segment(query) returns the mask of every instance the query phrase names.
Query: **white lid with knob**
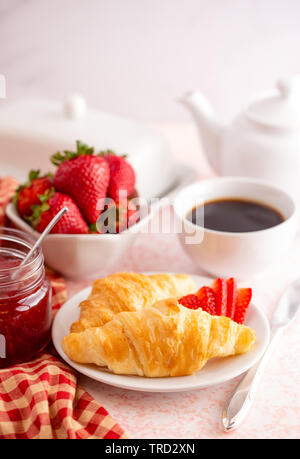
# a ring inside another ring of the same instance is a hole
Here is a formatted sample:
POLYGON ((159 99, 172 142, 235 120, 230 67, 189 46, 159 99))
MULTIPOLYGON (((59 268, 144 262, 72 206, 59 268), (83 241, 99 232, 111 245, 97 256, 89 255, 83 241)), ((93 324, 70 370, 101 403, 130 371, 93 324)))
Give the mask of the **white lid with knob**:
POLYGON ((10 174, 17 175, 20 181, 24 181, 30 169, 40 169, 48 172, 50 165, 49 156, 56 151, 67 149, 73 150, 76 140, 81 140, 94 147, 96 151, 111 149, 120 154, 126 153, 136 172, 137 180, 137 188, 140 195, 148 199, 165 193, 176 182, 178 170, 164 137, 161 133, 144 124, 99 111, 91 108, 87 109, 85 98, 78 94, 72 94, 65 103, 43 100, 20 100, 7 103, 4 107, 0 107, 0 164, 1 174, 10 174))
POLYGON ((247 108, 246 113, 249 118, 259 123, 260 123, 275 127, 290 128, 300 128, 300 74, 292 77, 279 80, 277 83, 277 91, 272 92, 271 94, 253 102, 247 108))
POLYGON ((64 111, 67 118, 78 120, 76 119, 82 119, 86 116, 87 110, 86 102, 84 97, 78 94, 72 94, 66 101, 64 107, 64 111))

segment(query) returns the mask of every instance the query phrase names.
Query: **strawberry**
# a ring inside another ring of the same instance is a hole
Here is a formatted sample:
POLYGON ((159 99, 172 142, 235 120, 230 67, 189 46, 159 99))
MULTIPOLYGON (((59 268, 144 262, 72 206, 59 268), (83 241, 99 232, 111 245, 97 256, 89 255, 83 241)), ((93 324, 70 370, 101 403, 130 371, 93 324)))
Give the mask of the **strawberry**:
POLYGON ((199 296, 192 294, 190 294, 183 297, 178 300, 179 303, 187 308, 192 309, 196 309, 194 310, 201 308, 201 300, 197 297, 199 296))
POLYGON ((252 288, 245 288, 237 289, 237 284, 234 278, 230 278, 226 280, 219 278, 216 279, 211 287, 204 286, 199 289, 196 295, 191 294, 181 298, 179 301, 180 304, 191 309, 196 309, 200 308, 212 315, 226 316, 238 323, 243 325, 244 321, 245 315, 250 303, 252 295, 252 288))
POLYGON ((131 194, 130 196, 129 194, 129 199, 132 199, 139 198, 139 194, 137 190, 135 188, 131 194))
POLYGON ((68 208, 68 212, 61 218, 51 231, 51 233, 70 234, 88 234, 88 226, 83 217, 78 207, 71 197, 53 190, 53 193, 49 196, 45 196, 44 201, 41 205, 33 206, 33 212, 30 218, 33 227, 39 232, 43 232, 46 227, 57 213, 65 206, 68 208))
POLYGON ((25 217, 29 217, 32 213, 32 206, 36 205, 41 204, 40 196, 44 195, 48 191, 52 190, 53 184, 52 179, 50 175, 40 177, 40 170, 34 170, 29 173, 28 181, 17 189, 16 194, 14 198, 15 203, 20 216, 25 217))
POLYGON ((134 224, 139 220, 139 216, 138 209, 131 200, 126 199, 122 198, 123 199, 114 201, 112 199, 108 199, 106 204, 104 208, 104 211, 98 220, 97 224, 89 228, 94 232, 97 227, 97 231, 102 234, 105 233, 119 233, 125 230, 134 224))
POLYGON ((236 304, 238 290, 237 292, 237 284, 234 278, 230 278, 226 281, 227 283, 227 303, 226 316, 232 319, 233 320, 234 319, 236 304))
POLYGON ((220 278, 219 278, 214 281, 212 288, 215 294, 216 300, 216 315, 222 316, 226 316, 227 302, 227 284, 225 280, 220 278))
POLYGON ((182 305, 191 309, 196 309, 200 308, 211 315, 226 316, 240 324, 244 323, 245 315, 250 303, 252 295, 252 288, 247 288, 237 289, 237 284, 235 278, 230 278, 226 280, 219 278, 213 282, 212 287, 205 286, 201 287, 195 295, 191 294, 181 298, 179 301, 182 305))
POLYGON ((237 294, 236 307, 234 317, 234 321, 240 324, 243 324, 244 322, 245 315, 250 303, 252 296, 252 289, 250 288, 242 288, 238 290, 237 294))
POLYGON ((89 147, 81 142, 77 140, 77 152, 66 151, 62 153, 57 153, 51 157, 51 161, 58 167, 54 177, 54 185, 56 190, 69 195, 77 204, 87 221, 92 224, 96 222, 103 209, 109 183, 110 176, 108 163, 104 157, 94 155, 94 149, 89 147))
POLYGON ((214 292, 211 287, 204 286, 200 288, 196 294, 198 297, 201 303, 201 308, 205 311, 212 315, 216 315, 216 300, 214 292))
POLYGON ((115 155, 115 153, 110 150, 100 153, 106 160, 109 166, 110 172, 110 179, 108 191, 108 196, 115 200, 120 198, 120 192, 124 192, 126 197, 130 197, 134 193, 135 187, 135 172, 133 168, 126 159, 126 155, 122 156, 115 155))

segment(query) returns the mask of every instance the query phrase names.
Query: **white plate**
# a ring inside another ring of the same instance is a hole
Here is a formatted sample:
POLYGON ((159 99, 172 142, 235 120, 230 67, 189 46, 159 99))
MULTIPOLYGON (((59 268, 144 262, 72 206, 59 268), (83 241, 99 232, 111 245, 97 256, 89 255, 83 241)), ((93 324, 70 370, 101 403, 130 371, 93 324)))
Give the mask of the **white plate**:
MULTIPOLYGON (((71 324, 79 318, 79 303, 89 295, 92 288, 88 287, 77 294, 65 303, 56 315, 53 326, 52 334, 53 342, 57 351, 65 361, 79 372, 97 381, 118 387, 133 390, 149 392, 176 392, 192 390, 203 388, 224 382, 233 378, 241 374, 246 371, 257 362, 264 352, 269 341, 270 335, 270 330, 268 320, 262 311, 252 303, 245 318, 245 324, 255 330, 257 335, 257 340, 252 350, 246 354, 219 359, 213 359, 208 362, 202 370, 190 376, 179 377, 155 378, 148 378, 144 377, 116 375, 107 370, 91 365, 78 364, 72 361, 67 357, 62 348, 62 343, 63 339, 69 332, 71 324)), ((210 285, 211 279, 198 276, 192 276, 195 282, 197 289, 204 285, 210 285)))

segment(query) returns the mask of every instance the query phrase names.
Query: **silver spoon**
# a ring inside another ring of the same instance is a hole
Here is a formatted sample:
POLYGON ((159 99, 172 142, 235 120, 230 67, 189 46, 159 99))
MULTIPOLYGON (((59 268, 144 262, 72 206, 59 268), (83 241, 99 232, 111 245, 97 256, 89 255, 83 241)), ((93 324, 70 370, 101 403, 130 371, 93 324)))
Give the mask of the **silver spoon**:
POLYGON ((29 260, 36 249, 42 242, 44 239, 56 224, 61 218, 68 210, 69 209, 65 206, 57 213, 47 226, 41 235, 37 240, 31 249, 26 256, 22 261, 19 266, 20 267, 24 265, 29 260))

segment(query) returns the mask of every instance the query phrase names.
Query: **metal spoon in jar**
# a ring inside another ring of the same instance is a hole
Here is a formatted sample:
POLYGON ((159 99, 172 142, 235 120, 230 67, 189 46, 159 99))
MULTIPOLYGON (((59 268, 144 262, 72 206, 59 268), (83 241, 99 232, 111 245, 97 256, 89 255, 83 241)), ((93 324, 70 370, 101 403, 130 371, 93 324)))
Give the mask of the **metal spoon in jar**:
POLYGON ((67 207, 63 207, 54 217, 47 226, 41 235, 37 240, 31 249, 26 256, 22 261, 19 266, 20 267, 24 265, 29 260, 36 249, 42 242, 44 239, 56 224, 61 218, 68 210, 68 208, 67 207))

